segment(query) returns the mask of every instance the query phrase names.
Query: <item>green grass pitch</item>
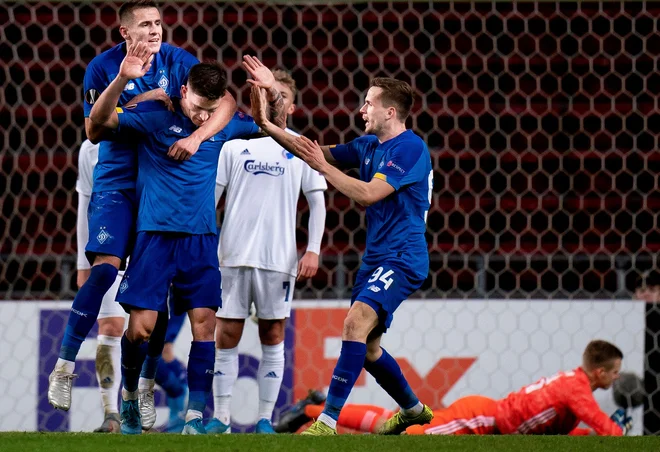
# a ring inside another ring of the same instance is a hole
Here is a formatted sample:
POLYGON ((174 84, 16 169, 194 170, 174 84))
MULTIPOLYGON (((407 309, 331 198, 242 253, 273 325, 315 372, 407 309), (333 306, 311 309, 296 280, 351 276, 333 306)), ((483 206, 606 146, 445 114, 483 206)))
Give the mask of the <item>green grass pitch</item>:
POLYGON ((645 452, 660 451, 660 437, 570 437, 548 436, 482 436, 444 437, 440 436, 386 437, 371 435, 345 435, 319 438, 294 435, 252 435, 242 434, 196 437, 176 435, 152 434, 131 437, 116 435, 77 433, 0 433, 0 451, 6 452, 15 451, 25 452, 40 451, 56 452, 87 451, 97 452, 114 451, 155 452, 184 451, 219 451, 223 452, 246 451, 273 452, 319 451, 354 452, 386 452, 391 451, 416 452, 429 450, 453 452, 557 451, 598 452, 612 451, 617 452, 645 452))

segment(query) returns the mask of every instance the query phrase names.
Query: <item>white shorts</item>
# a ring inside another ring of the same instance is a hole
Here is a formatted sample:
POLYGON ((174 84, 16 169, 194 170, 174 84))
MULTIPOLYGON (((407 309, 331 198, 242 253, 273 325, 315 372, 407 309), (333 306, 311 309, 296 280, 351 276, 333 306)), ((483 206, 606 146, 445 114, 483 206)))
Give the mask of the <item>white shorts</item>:
POLYGON ((120 304, 115 301, 118 290, 123 277, 123 272, 120 272, 117 276, 114 283, 104 296, 102 302, 100 310, 97 319, 116 317, 126 318, 126 313, 120 304))
POLYGON ((246 319, 250 317, 250 305, 254 303, 256 310, 256 316, 261 319, 276 320, 290 317, 291 307, 291 302, 295 285, 295 277, 284 273, 249 267, 221 267, 222 281, 222 306, 215 315, 220 318, 235 319, 246 319))

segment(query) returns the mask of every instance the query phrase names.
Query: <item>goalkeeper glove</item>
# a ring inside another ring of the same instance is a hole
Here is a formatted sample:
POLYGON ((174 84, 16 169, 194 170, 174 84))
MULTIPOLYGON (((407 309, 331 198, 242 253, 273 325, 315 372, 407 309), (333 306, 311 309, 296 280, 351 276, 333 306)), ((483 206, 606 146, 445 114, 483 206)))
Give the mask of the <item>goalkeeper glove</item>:
POLYGON ((616 423, 623 431, 623 435, 627 435, 627 434, 631 429, 633 424, 632 417, 628 415, 625 409, 619 408, 611 415, 610 419, 616 423))

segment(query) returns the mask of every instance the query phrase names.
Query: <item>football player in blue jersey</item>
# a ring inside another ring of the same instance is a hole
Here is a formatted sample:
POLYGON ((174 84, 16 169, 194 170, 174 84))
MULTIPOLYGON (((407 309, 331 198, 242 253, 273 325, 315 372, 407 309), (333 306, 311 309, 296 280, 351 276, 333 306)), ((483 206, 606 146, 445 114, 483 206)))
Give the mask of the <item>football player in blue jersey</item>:
MULTIPOLYGON (((103 297, 113 283, 120 267, 130 253, 134 242, 137 202, 135 197, 136 165, 135 140, 128 134, 121 134, 112 141, 102 141, 107 130, 89 120, 89 114, 95 102, 117 74, 129 44, 143 41, 152 56, 150 69, 143 77, 127 82, 118 99, 118 105, 123 105, 138 96, 140 100, 155 99, 170 103, 169 95, 178 95, 179 87, 185 85, 189 69, 199 61, 187 51, 161 42, 162 36, 161 15, 154 1, 146 0, 134 0, 122 4, 119 10, 120 32, 125 41, 94 58, 88 65, 84 79, 84 101, 85 125, 88 138, 94 142, 101 141, 97 164, 94 170, 93 190, 88 210, 89 238, 85 252, 92 266, 88 279, 79 291, 73 303, 56 365, 49 378, 48 400, 56 409, 69 410, 71 403, 71 390, 76 358, 82 343, 96 321, 103 297)), ((186 159, 193 155, 203 141, 213 136, 229 122, 235 111, 236 104, 231 94, 225 93, 212 117, 192 134, 173 143, 167 154, 174 159, 186 159)), ((156 363, 161 352, 167 324, 167 312, 160 317, 156 335, 152 336, 149 354, 151 363, 156 363)), ((119 338, 124 327, 124 319, 120 317, 108 317, 99 322, 99 334, 119 338)), ((145 428, 149 428, 155 421, 155 409, 153 405, 153 389, 144 392, 144 408, 151 414, 145 421, 145 428)), ((145 385, 153 387, 155 365, 145 368, 145 385)))
MULTIPOLYGON (((174 112, 157 102, 142 102, 130 109, 114 108, 127 84, 149 72, 151 59, 148 45, 142 41, 130 44, 116 77, 97 100, 90 114, 90 121, 120 133, 132 132, 137 139, 138 173, 136 190, 139 203, 135 249, 119 289, 117 300, 130 312, 129 325, 122 339, 122 381, 121 432, 127 434, 139 434, 142 430, 138 398, 138 381, 147 350, 148 341, 161 314, 167 312, 167 292, 172 285, 175 314, 188 311, 193 337, 188 364, 189 401, 183 434, 205 434, 202 416, 213 381, 215 312, 221 303, 221 281, 217 252, 217 233, 214 198, 217 163, 222 145, 228 140, 254 134, 260 130, 249 116, 238 112, 223 130, 202 143, 194 157, 181 163, 166 156, 173 143, 203 127, 219 106, 226 89, 226 73, 218 63, 200 63, 191 68, 186 83, 180 87, 180 98, 173 100, 174 112)), ((255 58, 244 57, 244 66, 252 76, 254 86, 268 91, 268 101, 278 106, 278 118, 284 119, 283 102, 279 91, 273 87, 274 75, 255 58)))
POLYGON ((433 416, 431 409, 421 403, 411 389, 395 359, 380 346, 381 337, 388 327, 398 306, 421 286, 428 273, 429 259, 425 235, 427 214, 430 207, 433 175, 429 150, 420 137, 406 128, 405 123, 413 104, 414 92, 409 84, 392 78, 374 78, 360 112, 365 123, 365 135, 346 144, 333 146, 321 146, 304 137, 292 137, 267 120, 265 93, 253 87, 251 96, 254 120, 284 147, 323 174, 330 183, 347 196, 366 207, 367 229, 366 249, 353 288, 351 307, 344 322, 341 353, 333 373, 324 410, 315 423, 302 434, 311 435, 334 435, 339 414, 361 370, 365 368, 401 407, 400 412, 381 427, 380 434, 398 434, 408 426, 429 423, 433 416), (335 166, 359 168, 359 179, 346 175, 335 166))

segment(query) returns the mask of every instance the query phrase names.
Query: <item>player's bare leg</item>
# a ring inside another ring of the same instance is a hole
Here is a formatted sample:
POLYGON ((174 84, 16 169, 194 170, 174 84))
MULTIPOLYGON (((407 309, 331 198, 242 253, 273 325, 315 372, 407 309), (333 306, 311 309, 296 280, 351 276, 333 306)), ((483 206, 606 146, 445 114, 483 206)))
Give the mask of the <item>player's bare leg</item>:
POLYGON ((125 321, 124 317, 108 317, 98 319, 99 329, 98 342, 95 361, 97 378, 99 385, 104 411, 104 420, 101 426, 93 431, 107 433, 120 433, 120 421, 117 403, 117 397, 121 383, 121 368, 120 347, 125 321))
POLYGON ((78 292, 73 303, 61 347, 59 357, 54 369, 49 376, 48 401, 55 408, 68 411, 71 405, 71 393, 75 367, 75 360, 81 345, 96 321, 103 297, 115 280, 121 261, 117 256, 100 255, 95 258, 89 279, 78 292))
POLYGON ((233 387, 238 377, 238 346, 243 332, 245 319, 230 319, 216 318, 215 361, 213 382, 214 412, 213 418, 206 427, 208 433, 230 433, 230 407, 233 387))

